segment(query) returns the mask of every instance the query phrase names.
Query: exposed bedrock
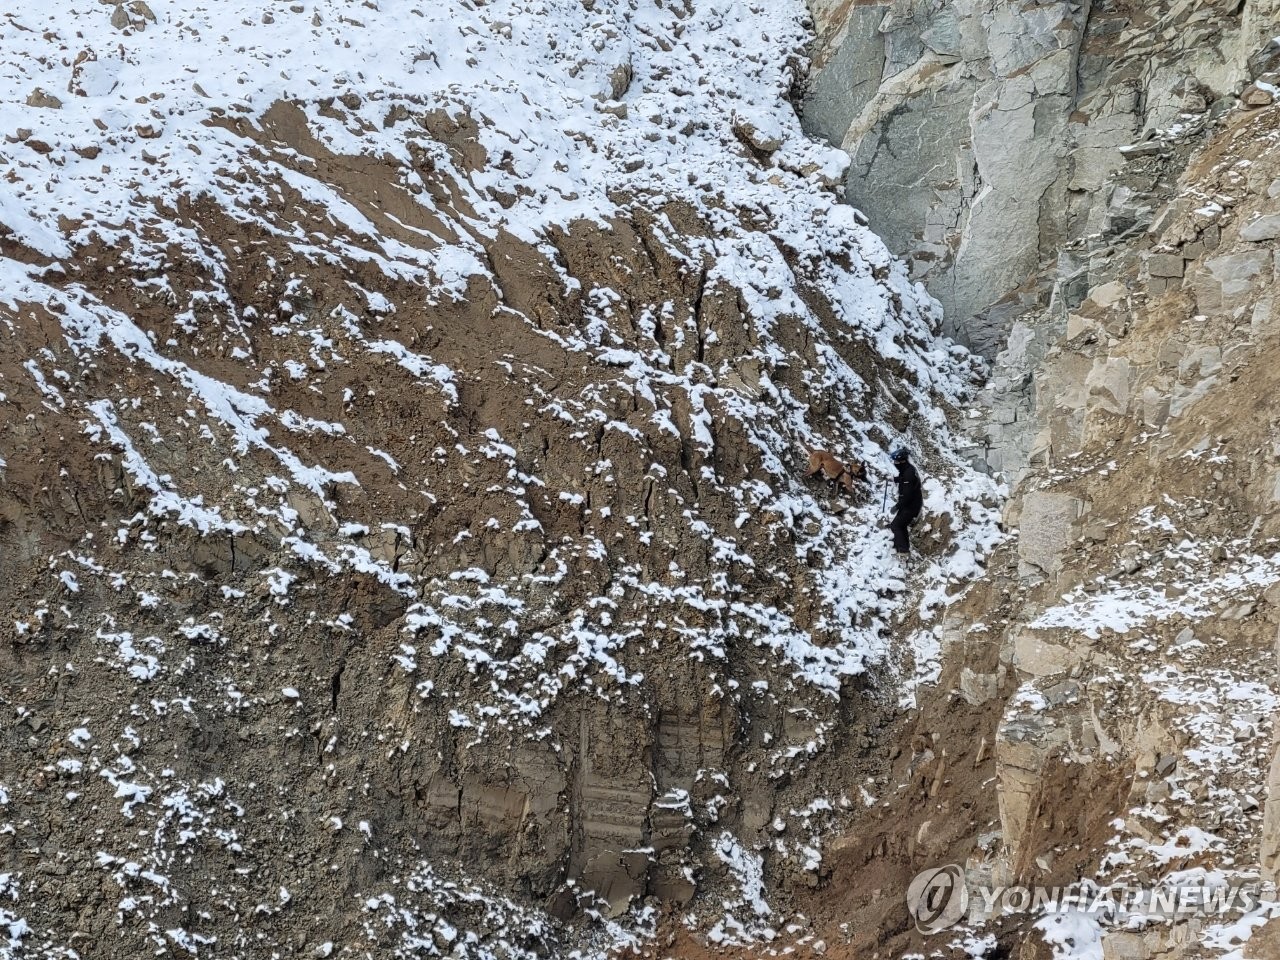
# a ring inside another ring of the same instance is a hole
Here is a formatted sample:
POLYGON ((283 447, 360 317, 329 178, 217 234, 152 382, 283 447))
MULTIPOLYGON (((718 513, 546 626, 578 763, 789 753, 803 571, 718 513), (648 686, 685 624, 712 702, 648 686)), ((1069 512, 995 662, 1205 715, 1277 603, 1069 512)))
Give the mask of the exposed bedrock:
POLYGON ((803 111, 807 129, 851 153, 846 195, 945 306, 950 333, 991 358, 1003 347, 1015 319, 1046 302, 1052 286, 1037 268, 1056 259, 1064 243, 1092 235, 1121 237, 1146 228, 1156 207, 1113 176, 1159 132, 1223 112, 1252 79, 1268 68, 1264 50, 1280 16, 1277 0, 1047 3, 986 0, 891 0, 851 5, 845 0, 811 0, 819 41, 803 111))

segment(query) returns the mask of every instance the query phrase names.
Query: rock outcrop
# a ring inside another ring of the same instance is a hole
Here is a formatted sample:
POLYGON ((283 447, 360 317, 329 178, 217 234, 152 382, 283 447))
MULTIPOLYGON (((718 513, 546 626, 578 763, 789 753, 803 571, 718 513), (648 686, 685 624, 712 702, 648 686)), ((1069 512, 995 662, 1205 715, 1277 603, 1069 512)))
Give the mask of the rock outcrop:
POLYGON ((1280 942, 1270 908, 1238 924, 1206 914, 1137 924, 1002 911, 974 899, 963 933, 914 931, 901 896, 920 870, 954 862, 972 884, 1118 883, 1145 890, 1280 877, 1277 639, 1280 634, 1280 116, 1277 0, 1010 4, 981 0, 814 2, 819 41, 806 85, 803 7, 654 0, 225 2, 187 10, 131 2, 27 8, 0 18, 9 71, 0 77, 0 336, 0 603, 0 957, 502 957, 673 955, 1175 960, 1280 942), (897 568, 882 522, 888 446, 906 442, 926 471, 926 509, 911 570, 897 568), (862 466, 872 485, 843 487, 802 476, 813 447, 862 466))
POLYGON ((1121 235, 1146 228, 1155 210, 1111 177, 1131 157, 1165 152, 1152 135, 1229 109, 1244 86, 1269 68, 1264 50, 1280 16, 1276 0, 1123 2, 994 2, 990 0, 899 0, 850 4, 816 0, 811 4, 820 39, 803 109, 807 130, 847 149, 854 160, 847 177, 847 195, 946 308, 948 331, 990 357, 1003 347, 1013 320, 1046 301, 1050 290, 1035 278, 1041 265, 1056 259, 1063 244, 1093 234, 1121 235))
MULTIPOLYGON (((997 743, 1016 742, 1021 753, 997 750, 1004 872, 1028 880, 1074 880, 1060 865, 1067 850, 1094 849, 1097 882, 1158 888, 1184 882, 1191 865, 1242 886, 1275 869, 1274 795, 1261 772, 1273 764, 1271 732, 1277 704, 1276 638, 1280 620, 1280 470, 1273 403, 1280 346, 1280 261, 1251 238, 1276 206, 1271 187, 1280 177, 1280 115, 1273 110, 1233 113, 1193 159, 1157 223, 1112 279, 1091 288, 1038 369, 1041 461, 1026 476, 1009 509, 1021 524, 1017 585, 1023 612, 1004 634, 1009 683, 1021 683, 1000 724, 997 743), (1072 796, 1113 797, 1109 828, 1078 824, 1072 796), (1073 789, 1044 789, 1066 780, 1073 789)), ((1230 920, 1213 916, 1179 919, 1161 935, 1102 937, 1104 949, 1133 958, 1199 956, 1199 944, 1230 920)))
MULTIPOLYGON (((824 41, 806 99, 806 121, 853 152, 848 194, 952 310, 951 328, 994 357, 992 377, 972 416, 986 439, 971 455, 1012 485, 1004 519, 1013 539, 995 553, 984 577, 944 619, 940 689, 923 699, 915 727, 928 731, 930 765, 945 757, 948 780, 920 780, 917 760, 896 770, 897 790, 835 873, 849 882, 872 868, 883 889, 902 890, 915 872, 955 858, 972 884, 1061 886, 1079 881, 1160 895, 1198 883, 1263 892, 1280 876, 1276 718, 1280 629, 1280 460, 1275 403, 1280 345, 1280 111, 1272 96, 1280 12, 1273 3, 813 5, 824 41)), ((1150 907, 1103 918, 1002 914, 972 900, 967 956, 1149 958, 1274 955, 1274 909, 1155 917, 1150 907)), ((875 946, 928 955, 947 939, 890 933, 893 915, 862 894, 847 894, 839 908, 882 924, 878 938, 832 934, 858 954, 875 946)))

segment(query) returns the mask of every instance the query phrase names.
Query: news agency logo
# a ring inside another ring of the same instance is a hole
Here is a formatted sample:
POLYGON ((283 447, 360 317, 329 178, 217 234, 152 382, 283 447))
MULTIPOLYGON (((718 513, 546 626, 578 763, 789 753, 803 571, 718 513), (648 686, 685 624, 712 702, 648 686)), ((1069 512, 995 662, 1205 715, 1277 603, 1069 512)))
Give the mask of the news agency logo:
POLYGON ((968 893, 962 868, 954 863, 922 872, 914 878, 907 891, 907 904, 918 931, 927 934, 937 933, 956 925, 968 912, 968 893))
POLYGON ((1150 920, 1198 916, 1203 917, 1244 916, 1266 905, 1280 905, 1280 894, 1273 882, 1205 885, 1165 885, 1154 887, 1118 885, 1101 886, 1087 879, 1067 886, 968 886, 962 866, 951 864, 926 870, 916 876, 907 890, 906 903, 918 931, 930 935, 952 928, 969 916, 971 904, 977 916, 990 917, 1002 914, 1032 913, 1040 915, 1075 911, 1090 914, 1103 926, 1122 925, 1135 918, 1150 920))

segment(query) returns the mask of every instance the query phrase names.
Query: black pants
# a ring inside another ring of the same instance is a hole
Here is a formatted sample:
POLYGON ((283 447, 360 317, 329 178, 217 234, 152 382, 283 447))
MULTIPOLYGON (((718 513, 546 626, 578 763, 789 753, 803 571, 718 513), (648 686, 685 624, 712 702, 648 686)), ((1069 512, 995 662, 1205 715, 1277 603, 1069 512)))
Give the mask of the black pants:
POLYGON ((920 508, 909 511, 896 510, 890 528, 893 534, 894 546, 895 551, 902 555, 908 553, 910 548, 909 535, 909 528, 918 518, 920 514, 920 508))

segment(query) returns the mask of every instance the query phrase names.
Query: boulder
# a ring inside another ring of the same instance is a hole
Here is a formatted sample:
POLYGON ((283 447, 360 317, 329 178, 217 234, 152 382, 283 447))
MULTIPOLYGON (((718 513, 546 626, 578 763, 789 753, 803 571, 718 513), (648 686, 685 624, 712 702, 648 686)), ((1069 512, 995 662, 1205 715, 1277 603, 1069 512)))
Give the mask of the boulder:
POLYGON ((1084 502, 1068 494, 1045 491, 1031 491, 1023 499, 1021 511, 1019 541, 1019 557, 1023 565, 1038 569, 1050 575, 1055 575, 1061 571, 1064 553, 1076 539, 1074 529, 1084 511, 1084 502))
POLYGON ((1147 260, 1148 272, 1152 277, 1175 278, 1181 278, 1184 274, 1184 259, 1178 254, 1154 254, 1147 260))
POLYGON ((1240 96, 1241 103, 1247 108, 1254 109, 1269 106, 1275 102, 1274 88, 1264 84, 1254 83, 1246 87, 1240 96))
POLYGON ((1075 655, 1069 647, 1051 641, 1042 633, 1028 629, 1018 629, 1013 638, 1013 664, 1018 670, 1035 677, 1045 677, 1058 675, 1067 672, 1076 661, 1075 655))
POLYGON ((42 88, 37 87, 29 96, 26 101, 27 106, 36 108, 53 109, 58 109, 62 107, 62 101, 58 98, 48 93, 42 88))
POLYGON ((1268 214, 1260 217, 1247 223, 1241 228, 1240 237, 1243 241, 1258 242, 1280 239, 1280 214, 1268 214))
POLYGON ((1089 409, 1102 409, 1118 415, 1125 415, 1129 408, 1130 380, 1130 361, 1125 358, 1100 358, 1095 359, 1093 367, 1090 371, 1086 383, 1089 390, 1089 409))
POLYGON ((733 126, 734 133, 744 142, 757 151, 768 154, 779 150, 783 143, 783 134, 781 126, 773 117, 761 114, 753 115, 739 115, 734 115, 733 126))

